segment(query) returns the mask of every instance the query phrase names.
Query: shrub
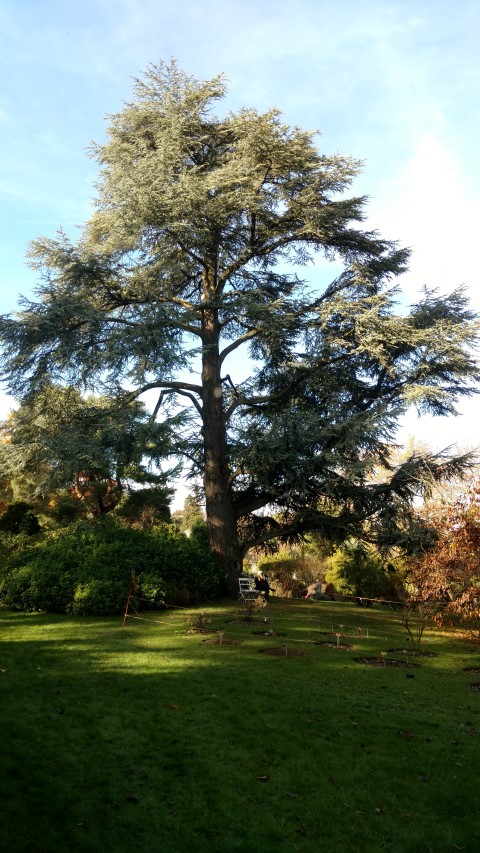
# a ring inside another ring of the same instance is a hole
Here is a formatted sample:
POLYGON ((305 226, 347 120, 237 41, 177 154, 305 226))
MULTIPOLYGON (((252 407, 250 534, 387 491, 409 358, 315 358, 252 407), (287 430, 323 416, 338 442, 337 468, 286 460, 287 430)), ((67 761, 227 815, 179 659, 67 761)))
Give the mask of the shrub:
POLYGON ((77 615, 113 615, 121 611, 125 604, 125 588, 123 583, 119 581, 99 580, 93 580, 88 583, 78 585, 74 593, 73 601, 67 605, 67 611, 77 615))
POLYGON ((161 606, 165 604, 166 592, 165 582, 156 573, 146 571, 141 573, 138 582, 141 588, 142 601, 147 605, 155 607, 161 606))
POLYGON ((386 599, 392 601, 400 601, 405 597, 402 576, 391 563, 387 563, 375 552, 370 548, 362 543, 352 540, 336 551, 333 556, 327 559, 328 570, 326 576, 326 581, 334 584, 338 592, 368 599, 386 599))
POLYGON ((0 531, 15 534, 24 533, 30 536, 40 532, 40 525, 31 505, 23 501, 18 501, 8 505, 5 511, 0 518, 0 531))
POLYGON ((100 615, 122 612, 132 580, 136 579, 138 600, 150 605, 168 604, 184 605, 214 598, 221 592, 224 575, 210 553, 169 526, 147 530, 130 528, 109 519, 91 523, 82 521, 50 535, 42 541, 11 554, 0 578, 0 601, 14 609, 100 615))
POLYGON ((480 641, 480 572, 479 561, 480 539, 480 481, 476 478, 465 491, 451 503, 429 504, 424 509, 427 520, 436 529, 437 541, 429 550, 412 558, 409 563, 409 578, 417 597, 425 602, 441 602, 442 606, 435 618, 436 623, 450 625, 467 631, 473 640, 480 641))
POLYGON ((270 577, 278 595, 285 597, 301 597, 305 595, 308 585, 323 576, 323 566, 318 560, 310 555, 304 555, 287 550, 281 550, 274 554, 263 557, 258 561, 258 568, 270 577))

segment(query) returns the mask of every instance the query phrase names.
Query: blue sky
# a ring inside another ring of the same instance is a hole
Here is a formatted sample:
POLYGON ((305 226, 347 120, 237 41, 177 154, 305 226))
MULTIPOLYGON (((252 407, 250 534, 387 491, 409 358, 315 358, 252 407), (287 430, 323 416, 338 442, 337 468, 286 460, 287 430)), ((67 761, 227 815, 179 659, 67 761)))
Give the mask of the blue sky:
MULTIPOLYGON (((0 0, 0 197, 0 313, 13 311, 20 293, 30 294, 36 279, 24 262, 28 242, 40 235, 53 235, 60 226, 72 234, 90 216, 96 168, 85 152, 91 140, 102 142, 106 125, 105 116, 119 110, 131 92, 131 80, 150 63, 174 57, 186 71, 203 80, 224 71, 229 82, 228 109, 244 105, 259 108, 280 107, 289 123, 322 130, 321 147, 328 153, 352 154, 366 163, 354 189, 370 196, 370 225, 413 249, 411 271, 401 280, 408 299, 414 299, 423 283, 447 292, 462 282, 470 287, 473 304, 480 309, 476 244, 480 210, 480 164, 477 151, 480 137, 480 62, 478 58, 479 0, 289 0, 84 0, 0 0)), ((436 444, 475 444, 480 405, 475 401, 462 406, 463 417, 432 423, 409 418, 404 429, 436 444)), ((9 402, 0 396, 0 417, 9 402)))

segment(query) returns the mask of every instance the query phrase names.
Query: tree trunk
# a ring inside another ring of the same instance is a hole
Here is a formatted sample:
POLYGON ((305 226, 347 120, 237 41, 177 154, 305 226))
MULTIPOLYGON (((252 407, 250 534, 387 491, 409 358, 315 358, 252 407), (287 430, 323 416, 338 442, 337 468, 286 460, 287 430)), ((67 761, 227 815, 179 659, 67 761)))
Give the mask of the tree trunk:
POLYGON ((233 593, 237 590, 239 573, 242 565, 240 544, 237 533, 236 520, 228 484, 229 470, 226 437, 226 430, 220 370, 218 321, 215 309, 203 309, 203 345, 202 368, 203 409, 204 469, 204 488, 210 549, 226 571, 228 590, 233 593))

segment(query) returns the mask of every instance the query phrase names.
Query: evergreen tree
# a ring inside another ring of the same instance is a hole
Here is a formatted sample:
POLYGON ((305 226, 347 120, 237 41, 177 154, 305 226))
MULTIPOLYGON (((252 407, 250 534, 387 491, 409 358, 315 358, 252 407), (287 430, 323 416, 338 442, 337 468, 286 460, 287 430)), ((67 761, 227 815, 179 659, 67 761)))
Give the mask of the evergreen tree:
POLYGON ((191 530, 193 524, 197 522, 204 522, 204 515, 202 508, 201 496, 198 488, 194 487, 193 493, 187 495, 184 501, 181 526, 183 530, 191 530))
POLYGON ((62 502, 71 512, 75 503, 83 505, 85 511, 95 514, 103 514, 115 508, 123 493, 135 484, 159 487, 163 504, 167 503, 171 493, 165 487, 166 475, 159 472, 158 465, 168 447, 165 426, 151 423, 142 401, 130 401, 128 405, 122 405, 108 397, 83 397, 78 389, 59 387, 46 382, 33 397, 24 401, 0 426, 0 476, 10 483, 16 497, 34 501, 67 493, 70 499, 62 502))
POLYGON ((123 395, 128 387, 134 400, 155 388, 159 395, 152 415, 166 423, 183 405, 185 417, 176 431, 176 451, 187 460, 192 474, 202 476, 211 548, 234 578, 247 548, 277 538, 288 542, 311 528, 334 540, 358 534, 367 522, 371 534, 393 539, 413 494, 432 478, 460 469, 466 461, 413 455, 378 482, 371 481, 372 470, 386 462, 399 418, 412 403, 421 412, 448 415, 479 374, 471 352, 478 328, 461 289, 444 298, 430 290, 406 313, 397 311, 395 278, 406 270, 409 252, 363 228, 366 198, 346 195, 362 164, 348 157, 326 155, 317 148, 315 134, 285 124, 276 108, 262 114, 247 108, 220 118, 212 109, 226 93, 222 76, 201 83, 170 64, 150 67, 135 85, 133 100, 111 119, 106 143, 91 150, 101 167, 95 211, 76 244, 60 233, 57 239, 38 239, 30 248, 30 260, 42 277, 36 302, 24 300, 20 314, 2 319, 3 376, 16 396, 35 394, 47 378, 123 395), (318 273, 309 280, 304 268, 320 259, 335 260, 343 269, 330 283, 319 284, 318 273))

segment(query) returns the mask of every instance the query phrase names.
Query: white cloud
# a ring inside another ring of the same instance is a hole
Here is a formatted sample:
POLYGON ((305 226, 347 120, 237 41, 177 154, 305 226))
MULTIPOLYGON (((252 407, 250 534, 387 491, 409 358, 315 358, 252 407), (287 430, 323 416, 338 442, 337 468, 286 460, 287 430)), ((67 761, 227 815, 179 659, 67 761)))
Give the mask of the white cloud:
POLYGON ((435 452, 451 447, 457 452, 480 450, 480 434, 478 427, 480 420, 480 398, 476 396, 464 401, 461 405, 461 412, 458 416, 442 417, 423 416, 419 418, 413 410, 402 420, 402 424, 397 437, 399 443, 406 444, 410 437, 425 445, 435 452))
POLYGON ((410 271, 402 280, 402 287, 409 298, 415 298, 421 286, 436 287, 442 292, 449 292, 460 284, 467 284, 473 304, 480 309, 480 294, 476 290, 478 275, 477 250, 480 198, 471 194, 455 153, 434 133, 425 133, 419 139, 414 153, 404 169, 393 182, 383 187, 383 193, 390 192, 390 203, 381 209, 372 204, 371 216, 384 234, 412 248, 410 271))
MULTIPOLYGON (((480 217, 480 198, 474 195, 462 171, 460 160, 439 134, 427 132, 419 136, 413 155, 395 179, 381 187, 384 206, 371 204, 371 219, 384 236, 395 239, 412 249, 410 271, 398 282, 410 303, 416 300, 422 286, 435 287, 442 293, 448 293, 461 284, 466 285, 473 309, 480 310, 480 292, 478 288, 477 239, 478 224, 480 217)), ((459 416, 446 418, 420 417, 412 410, 403 420, 398 439, 405 442, 411 435, 436 450, 455 445, 458 450, 471 449, 480 446, 480 398, 476 396, 459 403, 459 416)))

